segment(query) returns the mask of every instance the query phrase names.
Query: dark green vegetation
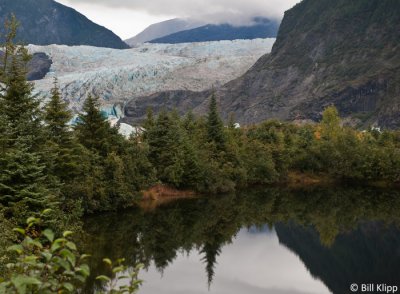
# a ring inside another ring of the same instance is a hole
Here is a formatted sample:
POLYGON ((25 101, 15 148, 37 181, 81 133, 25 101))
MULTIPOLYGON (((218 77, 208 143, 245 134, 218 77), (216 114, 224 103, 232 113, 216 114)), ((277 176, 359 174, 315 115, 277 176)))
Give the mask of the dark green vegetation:
MULTIPOLYGON (((220 99, 223 119, 227 119, 230 113, 235 113, 237 120, 243 124, 258 123, 266 119, 295 120, 310 119, 314 121, 320 121, 323 109, 332 104, 338 108, 340 114, 352 125, 364 127, 375 124, 383 127, 396 128, 400 125, 399 107, 400 103, 400 2, 395 0, 339 0, 335 1, 323 0, 305 0, 285 13, 276 41, 271 53, 262 57, 258 61, 245 75, 217 89, 217 95, 220 99)), ((163 107, 177 108, 184 113, 189 106, 193 109, 195 114, 203 114, 211 92, 170 91, 143 97, 128 104, 126 114, 133 113, 138 117, 144 116, 147 105, 160 105, 156 112, 163 107)))
MULTIPOLYGON (((45 45, 55 44, 66 45, 85 45, 122 49, 130 47, 111 31, 101 26, 94 23, 78 12, 55 1, 51 0, 0 0, 0 23, 3 24, 5 20, 11 16, 11 14, 15 14, 21 24, 18 30, 18 34, 17 41, 28 44, 45 45)), ((4 32, 1 32, 0 38, 0 42, 4 42, 4 32)))
POLYGON ((56 82, 49 101, 43 108, 41 98, 32 95, 33 85, 26 80, 27 64, 30 59, 26 49, 13 43, 16 33, 17 23, 14 18, 5 24, 8 32, 0 72, 0 224, 2 231, 0 253, 1 259, 0 266, 1 270, 9 257, 5 252, 7 246, 18 239, 12 231, 14 226, 23 226, 27 218, 46 209, 51 209, 40 228, 49 228, 58 233, 67 229, 79 229, 79 220, 83 213, 110 210, 131 206, 140 189, 147 186, 152 180, 153 170, 146 156, 146 147, 138 143, 138 137, 127 140, 118 134, 116 129, 110 127, 97 108, 97 100, 90 96, 86 101, 84 111, 77 126, 73 129, 68 124, 72 116, 65 102, 61 99, 56 82))
POLYGON ((210 24, 196 28, 182 31, 149 41, 151 43, 167 43, 172 44, 194 42, 200 42, 226 40, 246 39, 267 38, 275 38, 277 34, 279 26, 279 22, 274 20, 265 19, 265 18, 254 18, 254 22, 252 25, 244 26, 235 26, 227 24, 214 25, 210 24))
POLYGON ((244 128, 237 128, 231 123, 225 128, 218 114, 216 100, 212 96, 208 118, 196 118, 190 113, 182 119, 175 113, 162 112, 157 118, 149 117, 145 125, 147 130, 143 135, 149 149, 149 160, 156 170, 156 177, 164 183, 179 188, 188 188, 207 193, 227 192, 252 185, 286 182, 292 171, 320 176, 324 175, 333 180, 366 183, 382 182, 389 183, 398 183, 400 179, 400 132, 371 130, 360 132, 351 128, 341 126, 336 108, 330 107, 325 110, 321 124, 315 125, 297 126, 293 124, 270 121, 255 126, 244 128))
MULTIPOLYGON (((281 188, 268 188, 227 195, 184 200, 167 204, 151 210, 134 209, 124 213, 112 213, 88 218, 85 222, 84 229, 86 236, 83 247, 89 252, 95 252, 90 264, 95 273, 104 272, 104 265, 101 260, 102 255, 110 253, 112 258, 124 254, 128 264, 144 263, 146 268, 155 265, 161 274, 181 255, 187 256, 192 252, 199 252, 209 281, 220 278, 214 275, 214 269, 224 261, 218 257, 225 247, 235 241, 235 237, 242 228, 251 228, 251 231, 268 231, 267 227, 275 227, 280 243, 286 246, 300 257, 313 276, 322 280, 333 293, 340 294, 347 293, 350 283, 370 281, 395 285, 399 284, 400 257, 398 249, 400 245, 399 222, 400 197, 399 192, 359 188, 323 188, 299 190, 295 191, 281 188)), ((270 268, 271 264, 256 264, 257 268, 270 268)), ((244 257, 249 248, 242 248, 244 257)), ((206 278, 203 286, 206 288, 206 278)))
MULTIPOLYGON (((22 241, 8 248, 9 252, 16 256, 15 260, 7 264, 7 271, 1 273, 0 282, 0 293, 5 294, 25 294, 30 293, 34 294, 69 293, 80 293, 86 280, 90 274, 90 267, 84 262, 91 256, 84 254, 79 254, 76 245, 70 239, 73 232, 69 231, 65 231, 61 237, 57 238, 54 232, 49 229, 42 230, 43 224, 43 218, 52 210, 46 210, 41 213, 40 218, 32 217, 28 218, 26 228, 15 228, 14 231, 18 233, 22 241)), ((138 273, 142 265, 127 268, 123 263, 125 259, 118 259, 115 264, 109 258, 104 258, 103 262, 108 266, 108 270, 113 274, 109 276, 103 275, 97 276, 96 280, 106 282, 106 290, 97 291, 96 293, 125 294, 135 294, 142 282, 138 279, 138 273), (124 280, 125 285, 118 285, 119 280, 124 280)))

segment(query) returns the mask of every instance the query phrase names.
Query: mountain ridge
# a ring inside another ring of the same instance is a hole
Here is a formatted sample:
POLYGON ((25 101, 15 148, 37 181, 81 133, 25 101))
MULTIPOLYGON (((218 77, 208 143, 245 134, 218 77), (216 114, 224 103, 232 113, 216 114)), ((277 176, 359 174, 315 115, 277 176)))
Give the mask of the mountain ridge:
POLYGON ((145 43, 150 41, 154 39, 160 38, 180 31, 187 30, 199 27, 206 24, 205 23, 198 21, 187 19, 182 19, 176 18, 153 24, 149 26, 144 30, 140 33, 133 37, 126 40, 125 41, 129 46, 133 47, 139 44, 145 43))
POLYGON ((254 24, 243 26, 236 26, 228 24, 210 24, 178 32, 159 38, 148 41, 151 43, 164 43, 171 44, 195 42, 219 41, 222 40, 252 39, 263 38, 275 38, 279 27, 279 22, 277 21, 259 17, 254 19, 254 24))
MULTIPOLYGON (((295 120, 309 120, 318 121, 324 108, 330 105, 335 105, 344 119, 351 124, 364 128, 370 125, 377 125, 392 128, 400 126, 400 56, 400 2, 393 0, 355 0, 351 2, 340 0, 332 2, 327 0, 304 0, 286 12, 280 27, 276 42, 271 53, 260 58, 253 67, 242 76, 215 90, 222 114, 225 119, 233 112, 239 123, 246 124, 256 123, 268 119, 295 120)), ((135 104, 141 107, 133 111, 135 106, 127 104, 127 112, 141 113, 147 104, 154 105, 153 101, 167 96, 169 101, 191 99, 200 102, 192 107, 195 113, 204 114, 211 91, 179 93, 177 97, 174 92, 170 91, 136 99, 135 104)), ((175 103, 174 107, 185 109, 175 103)), ((139 120, 139 117, 131 117, 132 120, 139 120)))
MULTIPOLYGON (((56 44, 73 46, 74 45, 87 45, 120 49, 126 49, 130 47, 110 30, 93 22, 86 17, 75 10, 69 7, 52 0, 0 0, 0 22, 3 23, 13 12, 20 23, 16 40, 28 44, 45 45, 56 44)), ((2 43, 4 39, 0 37, 2 43)))

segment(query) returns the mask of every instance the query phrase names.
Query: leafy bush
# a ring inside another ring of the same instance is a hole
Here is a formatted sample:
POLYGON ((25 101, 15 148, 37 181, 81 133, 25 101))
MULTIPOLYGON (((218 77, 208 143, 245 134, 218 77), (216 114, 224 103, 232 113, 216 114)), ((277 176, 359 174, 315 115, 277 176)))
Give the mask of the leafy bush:
MULTIPOLYGON (((82 289, 86 280, 90 274, 90 268, 85 262, 89 255, 79 253, 75 243, 71 241, 72 231, 65 231, 60 238, 56 238, 55 233, 49 229, 40 230, 42 222, 41 218, 30 217, 27 221, 27 225, 26 229, 16 228, 13 230, 22 237, 22 241, 8 248, 8 251, 15 256, 14 261, 8 264, 6 273, 4 278, 0 278, 0 293, 10 294, 15 293, 19 294, 32 293, 50 294, 51 293, 75 293, 82 289)), ((105 275, 97 277, 97 279, 107 282, 105 287, 107 290, 97 293, 111 293, 115 294, 124 293, 136 293, 141 284, 138 275, 141 265, 136 266, 134 269, 128 269, 128 267, 123 265, 124 259, 119 259, 116 263, 114 267, 112 261, 108 259, 103 259, 111 268, 111 272, 118 277, 114 279, 105 275), (117 281, 129 279, 129 285, 117 286, 117 281)), ((42 218, 51 211, 46 210, 41 215, 42 218)))

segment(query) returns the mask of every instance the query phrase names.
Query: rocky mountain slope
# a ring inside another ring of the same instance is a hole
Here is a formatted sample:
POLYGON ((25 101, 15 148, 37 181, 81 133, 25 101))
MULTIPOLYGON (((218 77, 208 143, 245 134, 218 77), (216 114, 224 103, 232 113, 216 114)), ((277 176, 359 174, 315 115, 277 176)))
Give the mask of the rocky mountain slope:
MULTIPOLYGON (((45 53, 41 52, 37 53, 32 54, 32 57, 27 66, 28 66, 27 71, 27 80, 29 81, 33 81, 43 79, 47 74, 50 70, 52 63, 51 59, 45 53)), ((3 64, 4 52, 0 50, 0 67, 3 64)))
POLYGON ((179 32, 199 27, 205 25, 205 23, 198 21, 187 19, 182 19, 176 18, 151 25, 142 32, 135 36, 129 39, 125 40, 126 43, 132 47, 156 39, 173 34, 179 32))
MULTIPOLYGON (((273 118, 288 120, 318 120, 324 108, 332 104, 337 106, 342 116, 355 125, 363 127, 373 124, 392 128, 400 125, 400 0, 335 0, 304 0, 293 8, 286 12, 271 54, 261 57, 249 71, 241 77, 219 88, 216 92, 224 117, 233 111, 240 123, 251 123, 273 118)), ((131 120, 138 120, 148 105, 157 105, 156 101, 163 99, 163 106, 178 107, 182 112, 186 110, 189 102, 196 113, 205 113, 209 91, 199 93, 187 92, 173 92, 169 91, 147 97, 137 98, 126 106, 127 114, 133 113, 131 120)))
POLYGON ((28 64, 28 73, 27 78, 29 81, 33 81, 43 79, 47 74, 50 70, 52 63, 52 62, 49 56, 44 53, 36 53, 34 54, 33 54, 32 58, 28 64))
POLYGON ((192 42, 203 42, 208 41, 229 40, 246 39, 267 38, 275 38, 277 34, 279 26, 279 21, 271 20, 264 18, 255 18, 253 24, 245 26, 235 26, 228 24, 223 24, 217 25, 209 24, 199 27, 178 32, 159 38, 150 41, 150 43, 163 43, 172 44, 192 42))
MULTIPOLYGON (((13 12, 20 23, 17 40, 27 44, 47 45, 52 44, 77 45, 86 45, 122 49, 130 47, 111 31, 94 23, 75 10, 52 0, 0 0, 0 23, 2 24, 13 12)), ((0 42, 4 41, 0 35, 0 42)))
MULTIPOLYGON (((53 83, 53 76, 57 77, 59 81, 63 98, 69 101, 71 109, 79 111, 85 99, 89 93, 97 95, 101 98, 103 108, 111 114, 119 116, 121 107, 128 101, 140 96, 152 94, 156 92, 170 90, 181 90, 202 91, 213 86, 217 87, 245 73, 258 58, 271 50, 275 39, 259 39, 255 40, 244 40, 180 44, 176 45, 156 44, 145 44, 129 50, 120 50, 82 46, 71 47, 54 45, 48 46, 37 46, 31 45, 27 48, 32 53, 48 56, 52 62, 49 73, 43 79, 35 81, 35 90, 43 96, 48 96, 53 83)), ((158 105, 163 105, 161 101, 158 105)))

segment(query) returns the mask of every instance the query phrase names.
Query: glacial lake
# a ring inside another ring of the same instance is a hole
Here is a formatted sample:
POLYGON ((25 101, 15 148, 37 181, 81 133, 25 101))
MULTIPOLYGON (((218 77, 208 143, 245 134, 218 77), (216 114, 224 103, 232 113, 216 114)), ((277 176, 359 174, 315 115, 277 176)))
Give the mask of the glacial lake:
MULTIPOLYGON (((139 294, 251 294, 272 293, 276 294, 351 293, 351 285, 373 284, 400 285, 400 192, 395 190, 380 190, 368 188, 355 188, 333 187, 327 188, 304 189, 295 191, 281 188, 271 188, 239 193, 173 201, 157 206, 150 203, 124 212, 104 214, 86 219, 84 226, 85 234, 81 241, 84 252, 92 253, 90 264, 94 275, 104 274, 107 270, 102 261, 103 256, 114 260, 124 256, 129 266, 141 261, 145 266, 139 277, 144 281, 139 294)), ((89 293, 103 285, 90 280, 87 287, 89 293)))

